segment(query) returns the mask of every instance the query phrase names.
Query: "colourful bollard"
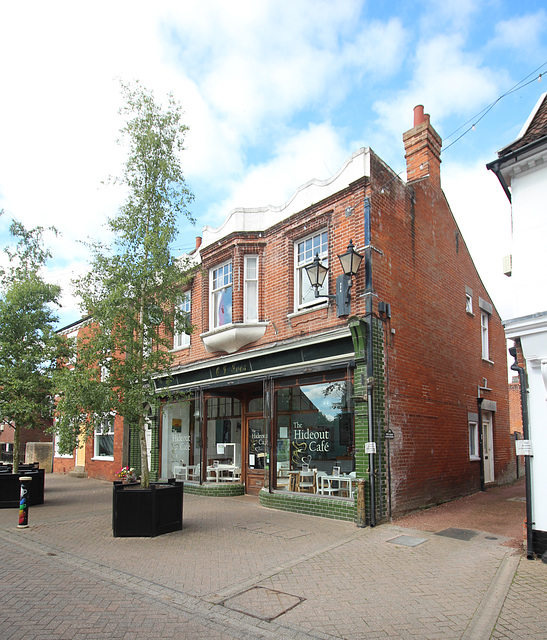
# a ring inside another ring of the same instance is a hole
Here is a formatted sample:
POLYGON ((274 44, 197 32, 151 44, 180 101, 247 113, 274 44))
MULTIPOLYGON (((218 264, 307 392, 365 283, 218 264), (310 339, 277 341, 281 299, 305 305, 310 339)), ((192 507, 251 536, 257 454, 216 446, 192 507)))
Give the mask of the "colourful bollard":
POLYGON ((19 528, 28 528, 28 501, 29 485, 33 478, 27 476, 23 476, 19 478, 20 482, 20 494, 19 517, 19 522, 17 526, 19 528))

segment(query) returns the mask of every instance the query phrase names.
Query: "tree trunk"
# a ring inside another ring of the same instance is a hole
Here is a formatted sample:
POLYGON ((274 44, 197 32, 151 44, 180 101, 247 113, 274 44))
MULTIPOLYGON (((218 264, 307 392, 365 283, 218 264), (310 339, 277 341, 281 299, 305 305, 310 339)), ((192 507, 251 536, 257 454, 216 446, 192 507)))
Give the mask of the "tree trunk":
POLYGON ((148 488, 149 484, 149 471, 145 429, 146 427, 144 417, 142 414, 139 418, 139 434, 141 457, 141 486, 144 488, 148 488))
POLYGON ((14 428, 13 454, 13 473, 18 473, 19 463, 19 425, 16 424, 14 428))

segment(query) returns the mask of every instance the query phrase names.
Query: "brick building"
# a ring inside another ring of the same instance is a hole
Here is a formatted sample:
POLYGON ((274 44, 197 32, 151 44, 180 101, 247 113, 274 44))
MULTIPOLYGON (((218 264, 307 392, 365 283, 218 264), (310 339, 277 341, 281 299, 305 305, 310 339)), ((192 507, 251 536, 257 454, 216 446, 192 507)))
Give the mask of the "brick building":
MULTIPOLYGON (((234 210, 219 229, 206 227, 191 256, 196 266, 191 284, 178 301, 190 316, 193 333, 173 335, 174 366, 169 377, 157 380, 158 402, 149 433, 152 477, 186 479, 185 491, 210 495, 258 494, 263 505, 352 520, 363 516, 356 508, 356 480, 365 479, 366 521, 373 523, 389 515, 440 502, 513 478, 515 469, 510 439, 505 340, 501 321, 479 277, 442 190, 440 178, 440 139, 421 107, 417 107, 413 129, 404 134, 408 181, 401 180, 369 147, 357 150, 331 179, 305 183, 284 206, 234 210), (363 257, 360 266, 344 277, 339 257, 352 251, 363 257), (314 264, 326 278, 313 289, 306 269, 314 264)), ((128 463, 139 467, 138 443, 129 427, 125 433, 115 423, 113 469, 128 463), (122 443, 128 441, 128 459, 122 443)))

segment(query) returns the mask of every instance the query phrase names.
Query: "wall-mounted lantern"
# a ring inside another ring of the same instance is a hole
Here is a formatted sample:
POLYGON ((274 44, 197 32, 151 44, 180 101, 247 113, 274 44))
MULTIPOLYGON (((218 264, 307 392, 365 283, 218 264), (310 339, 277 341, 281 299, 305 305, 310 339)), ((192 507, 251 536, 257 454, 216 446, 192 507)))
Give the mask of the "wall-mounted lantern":
POLYGON ((350 315, 351 311, 351 303, 350 290, 352 286, 352 276, 356 275, 361 263, 363 256, 355 251, 352 240, 350 240, 347 250, 344 254, 338 256, 344 273, 338 276, 336 282, 336 295, 324 295, 319 293, 329 269, 322 264, 317 252, 312 263, 305 268, 316 298, 322 297, 336 300, 337 310, 337 317, 344 317, 350 315))

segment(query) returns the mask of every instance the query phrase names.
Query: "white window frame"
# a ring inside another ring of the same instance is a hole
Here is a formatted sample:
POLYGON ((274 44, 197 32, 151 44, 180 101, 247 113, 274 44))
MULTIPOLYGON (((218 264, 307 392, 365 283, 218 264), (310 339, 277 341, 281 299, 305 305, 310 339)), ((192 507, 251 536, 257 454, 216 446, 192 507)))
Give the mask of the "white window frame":
MULTIPOLYGON (((177 350, 191 347, 190 346, 190 340, 191 336, 183 331, 175 332, 173 336, 173 350, 177 350)), ((179 310, 186 315, 186 316, 190 325, 191 313, 191 291, 186 291, 182 299, 179 303, 179 310)))
POLYGON ((244 258, 244 321, 247 323, 259 323, 259 318, 259 255, 246 255, 244 258), (256 262, 254 268, 250 267, 252 261, 256 262))
POLYGON ((486 360, 490 360, 489 343, 489 314, 485 311, 481 310, 481 339, 482 359, 486 360))
POLYGON ((467 293, 466 294, 466 313, 473 315, 473 299, 471 294, 467 293))
POLYGON ((469 456, 470 460, 480 460, 479 449, 479 440, 478 421, 471 421, 468 423, 469 429, 469 456))
MULTIPOLYGON (((54 433, 54 457, 57 458, 73 459, 74 457, 74 451, 70 454, 61 454, 59 453, 58 444, 59 433, 54 433)), ((59 419, 58 417, 54 417, 54 426, 56 427, 57 423, 59 419)))
POLYGON ((326 299, 324 296, 328 295, 328 274, 320 291, 321 296, 316 298, 308 277, 305 267, 313 262, 317 253, 323 265, 328 268, 329 264, 328 247, 328 233, 327 229, 322 229, 297 240, 294 244, 294 276, 295 310, 303 309, 320 303, 324 303, 326 299))
POLYGON ((113 413, 108 420, 103 420, 100 426, 94 430, 94 452, 93 459, 110 461, 114 461, 114 455, 99 455, 99 443, 98 438, 102 436, 112 436, 112 449, 114 449, 114 430, 115 416, 113 413), (105 426, 108 426, 108 431, 105 432, 105 426))
POLYGON ((219 305, 221 298, 223 292, 231 288, 232 306, 233 304, 233 268, 231 260, 220 264, 210 270, 209 276, 210 286, 210 294, 209 298, 210 304, 210 310, 209 317, 211 330, 232 324, 233 318, 233 309, 231 305, 230 309, 229 322, 220 323, 219 310, 219 305))

